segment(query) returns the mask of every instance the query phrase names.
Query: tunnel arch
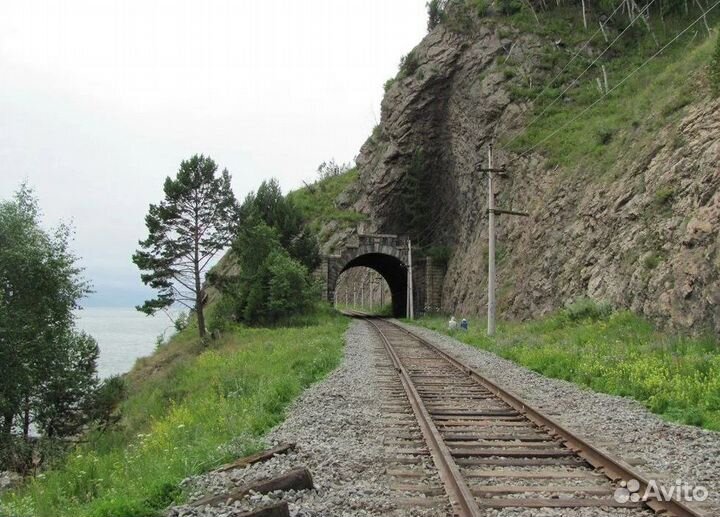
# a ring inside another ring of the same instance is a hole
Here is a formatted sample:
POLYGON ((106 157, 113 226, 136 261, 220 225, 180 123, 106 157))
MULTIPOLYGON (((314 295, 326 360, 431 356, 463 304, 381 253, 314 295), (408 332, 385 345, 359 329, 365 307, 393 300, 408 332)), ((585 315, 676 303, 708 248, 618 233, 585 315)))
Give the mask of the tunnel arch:
POLYGON ((407 304, 407 265, 395 256, 382 253, 372 253, 372 252, 357 256, 346 263, 339 272, 332 291, 335 291, 337 284, 337 280, 343 272, 356 267, 366 267, 375 271, 380 274, 388 285, 390 290, 393 314, 396 317, 402 317, 406 314, 407 304))
POLYGON ((393 315, 400 317, 405 316, 407 303, 407 268, 406 263, 407 253, 407 236, 384 234, 357 234, 346 242, 341 254, 328 256, 325 280, 327 289, 327 299, 331 302, 335 300, 335 293, 339 277, 344 271, 356 267, 367 267, 374 270, 382 276, 389 286, 392 300, 393 315))

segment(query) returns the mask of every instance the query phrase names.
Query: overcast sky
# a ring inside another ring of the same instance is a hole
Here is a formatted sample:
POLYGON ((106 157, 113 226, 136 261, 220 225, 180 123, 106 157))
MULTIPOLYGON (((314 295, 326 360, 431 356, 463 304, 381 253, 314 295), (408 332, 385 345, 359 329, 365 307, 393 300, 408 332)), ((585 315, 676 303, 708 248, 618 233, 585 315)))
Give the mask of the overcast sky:
POLYGON ((180 161, 196 153, 207 153, 232 174, 236 196, 242 198, 265 178, 277 177, 286 192, 313 178, 318 163, 334 157, 339 163, 352 160, 378 120, 383 81, 396 74, 400 57, 418 43, 426 31, 425 0, 212 0, 94 0, 20 1, 0 0, 0 198, 7 199, 25 179, 35 188, 48 225, 71 220, 77 231, 74 246, 97 292, 85 305, 134 305, 145 297, 136 267, 129 261, 139 239, 146 237, 143 219, 149 203, 161 201, 163 179, 176 172, 180 161))

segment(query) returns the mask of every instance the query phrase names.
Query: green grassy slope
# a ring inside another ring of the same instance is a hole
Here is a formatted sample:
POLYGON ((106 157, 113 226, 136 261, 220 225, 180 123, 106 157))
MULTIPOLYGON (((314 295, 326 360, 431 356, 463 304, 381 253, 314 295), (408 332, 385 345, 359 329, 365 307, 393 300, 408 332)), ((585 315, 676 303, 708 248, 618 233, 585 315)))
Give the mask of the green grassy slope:
POLYGON ((336 200, 340 194, 358 180, 358 169, 351 169, 343 174, 318 181, 311 185, 289 193, 288 197, 301 209, 306 219, 315 231, 319 232, 324 224, 334 221, 342 225, 350 226, 365 219, 365 215, 349 210, 344 210, 337 207, 336 200))
POLYGON ((174 501, 183 500, 177 484, 185 477, 206 471, 230 459, 247 454, 262 447, 262 435, 283 419, 285 408, 304 388, 323 377, 339 363, 347 320, 328 311, 308 327, 265 329, 236 328, 205 349, 199 345, 192 328, 186 330, 149 358, 140 360, 129 377, 130 396, 122 406, 123 418, 121 427, 110 432, 91 434, 87 443, 77 447, 61 465, 43 474, 15 493, 4 496, 0 501, 0 515, 50 517, 79 516, 151 516, 174 501))
MULTIPOLYGON (((549 88, 545 89, 554 73, 541 80, 515 88, 514 97, 524 100, 537 100, 528 120, 529 125, 518 135, 504 137, 504 145, 510 150, 521 154, 533 148, 547 156, 547 166, 559 165, 567 171, 584 171, 590 177, 601 177, 605 171, 618 171, 619 160, 628 155, 627 151, 652 142, 659 129, 680 120, 686 106, 707 98, 711 90, 708 81, 708 69, 717 38, 717 29, 709 36, 702 21, 696 22, 701 12, 693 6, 687 15, 672 15, 662 18, 655 12, 649 21, 652 33, 639 21, 616 41, 603 57, 598 56, 609 45, 597 31, 598 24, 591 19, 590 28, 584 32, 577 8, 560 8, 540 14, 539 24, 527 11, 510 18, 510 23, 521 30, 533 30, 566 43, 571 50, 547 49, 547 65, 559 70, 569 62, 576 50, 596 33, 591 45, 597 50, 591 55, 581 54, 549 88), (595 80, 602 79, 601 65, 605 65, 610 93, 603 97, 595 80), (572 81, 580 76, 578 84, 568 89, 561 100, 556 100, 572 81), (689 29, 674 42, 675 36, 689 29)), ((609 36, 611 42, 628 24, 627 16, 619 16, 614 33, 609 36)), ((710 26, 717 26, 720 13, 719 6, 707 17, 710 26)), ((506 73, 514 74, 514 62, 509 60, 506 73)), ((678 145, 683 144, 678 134, 678 145)))

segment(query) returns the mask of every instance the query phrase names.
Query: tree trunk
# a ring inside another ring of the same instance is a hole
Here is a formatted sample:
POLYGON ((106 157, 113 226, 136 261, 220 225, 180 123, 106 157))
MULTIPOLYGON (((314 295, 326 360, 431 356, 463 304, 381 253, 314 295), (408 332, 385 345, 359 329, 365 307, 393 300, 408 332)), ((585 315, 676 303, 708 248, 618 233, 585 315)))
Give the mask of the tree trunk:
POLYGON ((198 209, 196 203, 195 214, 194 243, 194 258, 193 263, 195 287, 195 308, 200 339, 206 338, 206 331, 203 307, 203 300, 202 293, 200 263, 200 238, 198 214, 198 209))
POLYGON ((30 418, 30 408, 29 397, 25 396, 23 412, 23 436, 26 442, 29 438, 30 418))
POLYGON ((2 435, 9 435, 12 433, 12 429, 14 417, 13 412, 9 411, 3 414, 3 420, 2 435))
POLYGON ((202 292, 198 291, 196 298, 196 313, 199 332, 199 336, 203 339, 206 335, 206 328, 205 323, 203 306, 202 297, 202 292))

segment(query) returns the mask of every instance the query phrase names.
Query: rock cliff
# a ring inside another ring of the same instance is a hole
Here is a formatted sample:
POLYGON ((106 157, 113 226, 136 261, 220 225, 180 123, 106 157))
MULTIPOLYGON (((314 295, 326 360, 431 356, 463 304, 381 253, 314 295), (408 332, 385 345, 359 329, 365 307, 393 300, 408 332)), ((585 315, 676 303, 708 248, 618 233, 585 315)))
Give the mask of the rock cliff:
MULTIPOLYGON (((511 163, 506 176, 498 181, 496 196, 498 207, 528 211, 531 217, 500 216, 498 231, 498 305, 505 318, 526 318, 542 315, 577 297, 587 296, 631 309, 659 323, 693 331, 720 330, 720 103, 706 98, 682 108, 676 118, 653 132, 652 137, 629 138, 629 143, 600 175, 588 173, 582 166, 553 166, 539 153, 520 155, 503 148, 503 138, 498 139, 497 164, 511 163)), ((426 200, 428 215, 422 232, 415 232, 420 245, 446 245, 453 249, 443 287, 443 309, 460 314, 483 314, 485 307, 487 248, 487 181, 474 170, 485 160, 488 145, 496 136, 517 134, 531 115, 531 102, 513 95, 519 80, 531 82, 549 74, 544 58, 548 47, 559 43, 551 39, 520 31, 494 21, 482 24, 469 33, 456 32, 441 24, 414 49, 383 99, 381 123, 363 146, 357 159, 360 180, 338 202, 368 216, 366 231, 389 233, 414 233, 407 220, 407 196, 401 195, 414 159, 420 149, 432 183, 426 200), (515 63, 513 73, 507 73, 506 61, 515 63)))

